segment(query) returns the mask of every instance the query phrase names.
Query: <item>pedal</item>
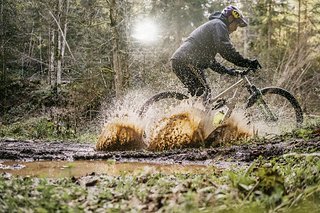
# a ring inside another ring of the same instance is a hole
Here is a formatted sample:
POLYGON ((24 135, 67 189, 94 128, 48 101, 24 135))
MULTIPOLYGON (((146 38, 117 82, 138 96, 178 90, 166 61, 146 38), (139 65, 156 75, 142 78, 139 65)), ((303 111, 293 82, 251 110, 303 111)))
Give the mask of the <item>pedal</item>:
POLYGON ((226 104, 226 100, 224 99, 221 99, 217 100, 215 104, 212 108, 212 110, 216 110, 220 108, 226 104))

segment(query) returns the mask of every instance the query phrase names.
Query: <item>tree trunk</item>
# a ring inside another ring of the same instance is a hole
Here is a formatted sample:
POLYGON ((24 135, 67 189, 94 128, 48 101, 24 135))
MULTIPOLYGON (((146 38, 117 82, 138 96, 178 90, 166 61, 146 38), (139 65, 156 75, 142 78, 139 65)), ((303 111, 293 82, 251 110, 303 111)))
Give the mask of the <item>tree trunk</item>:
POLYGON ((4 1, 2 0, 1 3, 1 28, 2 26, 1 35, 1 40, 2 60, 1 58, 2 64, 2 74, 3 72, 2 79, 4 83, 5 81, 6 74, 5 72, 6 68, 5 70, 5 51, 4 30, 2 29, 5 29, 4 16, 4 1))
MULTIPOLYGON (((176 38, 178 38, 177 48, 178 47, 181 45, 183 38, 183 32, 182 27, 183 29, 183 23, 184 19, 183 16, 179 15, 177 18, 176 23, 176 29, 175 27, 176 34, 176 38)), ((178 7, 183 7, 184 5, 184 3, 180 0, 178 0, 177 3, 178 7)), ((176 11, 179 13, 181 13, 181 11, 176 11)))
POLYGON ((115 78, 114 81, 116 97, 117 98, 121 97, 123 93, 123 89, 124 83, 122 66, 121 63, 122 63, 121 58, 120 40, 119 31, 119 21, 118 6, 116 0, 111 0, 110 3, 110 17, 112 32, 112 42, 113 48, 112 52, 113 62, 113 70, 115 74, 115 78))
POLYGON ((62 0, 58 0, 57 5, 57 29, 57 47, 56 51, 57 61, 57 69, 56 84, 59 85, 61 84, 62 64, 62 57, 61 53, 62 45, 62 33, 59 29, 59 26, 61 26, 62 12, 63 3, 62 0))
POLYGON ((272 43, 272 12, 273 8, 272 7, 272 2, 273 4, 272 0, 269 0, 267 4, 268 8, 268 18, 267 25, 268 27, 267 42, 268 51, 267 56, 267 68, 271 67, 270 66, 270 54, 272 43))
POLYGON ((40 75, 42 81, 44 76, 43 69, 43 63, 42 48, 42 34, 40 31, 39 40, 39 58, 41 63, 40 64, 40 75))
POLYGON ((301 25, 301 0, 299 0, 298 3, 298 25, 297 40, 297 45, 299 48, 300 41, 301 25))
POLYGON ((49 41, 50 39, 49 48, 49 54, 50 58, 49 63, 49 71, 48 75, 49 79, 49 83, 52 87, 56 85, 56 72, 54 62, 55 64, 55 33, 53 29, 49 28, 49 41))
POLYGON ((67 17, 69 12, 69 0, 66 0, 65 3, 66 3, 65 10, 63 22, 64 27, 63 30, 63 37, 64 39, 62 41, 61 50, 61 54, 62 60, 64 59, 65 49, 67 41, 66 42, 67 31, 67 27, 68 21, 67 17))
MULTIPOLYGON (((50 10, 50 14, 55 22, 55 27, 50 31, 51 35, 50 40, 51 40, 50 45, 50 60, 49 64, 50 82, 51 86, 57 86, 61 84, 62 78, 63 66, 63 62, 65 51, 65 47, 68 45, 66 40, 67 26, 67 18, 69 7, 69 0, 64 1, 62 0, 58 0, 56 7, 56 17, 50 10)), ((74 58, 71 52, 70 53, 72 56, 74 58)))
MULTIPOLYGON (((34 26, 35 24, 33 20, 32 24, 32 28, 30 33, 30 37, 28 49, 28 54, 27 52, 28 58, 33 58, 34 44, 33 38, 34 36, 34 26)), ((31 60, 27 61, 27 65, 29 66, 30 65, 30 61, 31 60)), ((23 78, 23 74, 22 72, 22 76, 23 78)), ((23 71, 23 68, 22 69, 23 71)))
POLYGON ((0 30, 1 34, 1 56, 2 54, 1 60, 2 64, 1 68, 2 72, 2 75, 0 75, 1 79, 0 80, 4 84, 4 92, 2 95, 0 92, 0 97, 2 102, 4 102, 1 104, 5 104, 6 102, 6 96, 7 91, 6 82, 6 60, 5 53, 6 55, 5 48, 5 40, 4 36, 5 34, 3 29, 5 29, 4 16, 4 1, 2 0, 1 3, 1 27, 2 29, 0 30))

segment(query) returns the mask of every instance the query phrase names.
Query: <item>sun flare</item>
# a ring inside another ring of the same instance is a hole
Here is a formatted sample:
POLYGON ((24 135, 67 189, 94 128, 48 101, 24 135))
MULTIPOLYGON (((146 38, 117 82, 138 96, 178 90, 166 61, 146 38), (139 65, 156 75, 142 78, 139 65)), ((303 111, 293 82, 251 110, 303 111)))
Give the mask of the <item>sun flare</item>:
POLYGON ((144 20, 140 22, 135 26, 134 31, 132 35, 132 37, 142 42, 149 43, 149 42, 153 42, 157 40, 159 35, 159 29, 157 25, 153 21, 149 20, 144 20))

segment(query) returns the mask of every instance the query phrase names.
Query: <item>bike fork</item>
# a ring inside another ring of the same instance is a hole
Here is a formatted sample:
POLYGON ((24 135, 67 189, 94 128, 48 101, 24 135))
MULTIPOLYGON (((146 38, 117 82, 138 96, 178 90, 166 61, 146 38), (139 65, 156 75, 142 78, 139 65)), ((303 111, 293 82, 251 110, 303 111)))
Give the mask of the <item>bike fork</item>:
POLYGON ((259 98, 258 96, 257 103, 258 107, 259 107, 264 115, 265 119, 268 121, 274 121, 274 122, 278 120, 277 116, 275 115, 274 114, 270 109, 266 102, 263 99, 261 94, 259 98))
POLYGON ((249 80, 245 77, 245 78, 249 85, 247 88, 250 94, 252 95, 253 99, 252 98, 250 102, 249 100, 248 106, 252 105, 252 104, 256 103, 267 121, 277 121, 278 119, 278 118, 271 110, 268 105, 263 98, 263 96, 261 92, 256 86, 251 84, 249 80))

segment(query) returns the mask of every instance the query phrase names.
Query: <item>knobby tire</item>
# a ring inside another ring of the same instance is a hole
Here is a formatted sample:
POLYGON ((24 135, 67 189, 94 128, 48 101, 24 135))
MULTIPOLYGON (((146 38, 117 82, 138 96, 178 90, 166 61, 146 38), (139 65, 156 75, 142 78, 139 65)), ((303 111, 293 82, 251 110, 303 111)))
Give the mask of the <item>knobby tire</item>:
POLYGON ((190 98, 186 95, 178 92, 170 91, 165 91, 167 92, 162 92, 155 95, 148 99, 140 109, 138 112, 139 114, 139 116, 143 116, 147 111, 151 105, 161 100, 171 98, 179 100, 187 99, 190 98))
MULTIPOLYGON (((295 112, 297 126, 300 127, 303 122, 303 113, 299 103, 296 99, 291 93, 286 90, 282 88, 276 87, 268 87, 261 89, 262 96, 263 95, 270 94, 274 94, 279 95, 287 99, 293 108, 295 112)), ((257 103, 257 98, 256 101, 257 103)))

